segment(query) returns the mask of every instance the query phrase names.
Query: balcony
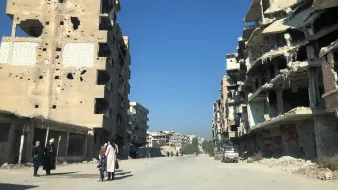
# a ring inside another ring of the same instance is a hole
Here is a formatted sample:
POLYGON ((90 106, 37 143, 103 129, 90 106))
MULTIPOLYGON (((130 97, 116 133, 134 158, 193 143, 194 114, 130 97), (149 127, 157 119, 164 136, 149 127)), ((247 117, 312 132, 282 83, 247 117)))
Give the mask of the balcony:
POLYGON ((108 118, 110 117, 110 111, 109 104, 105 99, 101 98, 95 98, 95 103, 94 114, 102 114, 108 118))

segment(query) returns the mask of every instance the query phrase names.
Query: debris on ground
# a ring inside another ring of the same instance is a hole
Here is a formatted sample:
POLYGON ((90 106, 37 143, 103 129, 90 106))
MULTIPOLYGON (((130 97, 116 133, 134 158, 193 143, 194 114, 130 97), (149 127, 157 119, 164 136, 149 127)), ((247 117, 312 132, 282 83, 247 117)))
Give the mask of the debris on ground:
POLYGON ((4 163, 1 167, 4 168, 6 168, 10 165, 8 163, 4 163))
POLYGON ((18 165, 16 164, 12 164, 4 163, 1 167, 1 168, 10 169, 17 169, 18 167, 18 165))
POLYGON ((306 160, 302 159, 294 158, 290 156, 285 156, 278 158, 265 159, 265 158, 256 162, 266 165, 273 166, 291 166, 306 167, 316 165, 315 163, 314 163, 310 160, 306 160))
POLYGON ((93 164, 97 164, 98 162, 98 160, 94 158, 93 159, 88 162, 88 163, 93 164))
POLYGON ((308 160, 297 158, 296 158, 289 156, 282 156, 284 157, 267 159, 265 158, 255 162, 257 163, 269 166, 270 168, 274 166, 277 167, 281 167, 283 171, 284 171, 291 174, 292 173, 311 178, 314 178, 326 181, 333 180, 338 180, 338 171, 333 171, 326 167, 323 167, 315 162, 308 160))
POLYGON ((252 158, 250 156, 247 160, 247 163, 253 163, 254 162, 252 158))
POLYGON ((338 180, 338 171, 334 171, 334 172, 327 168, 322 168, 315 166, 311 166, 313 167, 308 167, 300 168, 294 171, 293 173, 301 175, 307 177, 311 178, 315 178, 323 180, 338 180))

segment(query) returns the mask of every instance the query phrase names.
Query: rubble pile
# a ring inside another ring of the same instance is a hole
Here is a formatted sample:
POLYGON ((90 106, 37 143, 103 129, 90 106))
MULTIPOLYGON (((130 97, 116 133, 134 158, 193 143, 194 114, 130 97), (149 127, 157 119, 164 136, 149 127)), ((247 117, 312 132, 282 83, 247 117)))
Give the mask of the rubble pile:
POLYGON ((87 163, 94 164, 98 164, 98 160, 94 158, 92 160, 87 163))
POLYGON ((307 160, 294 158, 290 156, 284 156, 282 157, 277 159, 273 158, 269 159, 263 159, 257 162, 265 165, 274 166, 292 166, 303 167, 307 167, 317 165, 310 160, 307 160))
POLYGON ((14 169, 18 168, 18 165, 16 164, 12 164, 4 163, 1 167, 1 168, 8 169, 14 169))
POLYGON ((316 166, 312 166, 310 167, 300 168, 294 171, 293 173, 301 175, 306 177, 319 179, 324 180, 338 180, 338 171, 334 171, 334 172, 327 168, 321 168, 316 166))

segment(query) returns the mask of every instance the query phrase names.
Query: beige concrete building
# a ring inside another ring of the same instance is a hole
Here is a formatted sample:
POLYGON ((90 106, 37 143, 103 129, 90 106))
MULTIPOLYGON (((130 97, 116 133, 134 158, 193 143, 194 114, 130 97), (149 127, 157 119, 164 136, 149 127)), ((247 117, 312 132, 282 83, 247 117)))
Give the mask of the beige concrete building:
POLYGON ((309 159, 316 158, 320 159, 337 153, 338 149, 337 108, 337 63, 338 5, 337 1, 329 0, 304 0, 300 1, 294 0, 276 0, 272 1, 253 0, 244 21, 252 26, 245 26, 242 35, 238 40, 237 53, 227 55, 227 75, 229 76, 227 112, 228 124, 227 128, 234 132, 234 136, 230 138, 238 147, 240 152, 246 151, 250 154, 261 152, 264 156, 287 155, 309 159))
POLYGON ((142 147, 146 145, 147 143, 147 131, 149 127, 147 123, 149 120, 148 116, 149 112, 150 111, 137 102, 130 102, 129 107, 129 114, 130 128, 131 129, 127 130, 128 136, 128 140, 131 140, 132 144, 133 144, 138 147, 142 147))
POLYGON ((116 21, 116 16, 120 10, 120 4, 118 0, 53 0, 49 1, 39 0, 27 0, 23 1, 7 0, 6 14, 13 20, 11 36, 2 38, 0 50, 0 83, 1 87, 0 92, 0 109, 2 113, 0 120, 0 134, 3 135, 0 147, 6 150, 13 150, 9 157, 0 157, 0 162, 17 160, 18 147, 16 143, 22 132, 25 138, 23 162, 31 159, 29 154, 33 141, 40 140, 44 144, 46 140, 54 137, 57 141, 61 136, 59 156, 65 159, 83 159, 92 155, 107 139, 112 139, 120 146, 124 145, 128 121, 127 110, 129 106, 128 96, 130 89, 129 83, 130 71, 129 39, 123 36, 120 28, 116 21), (28 35, 19 37, 19 27, 28 35))
POLYGON ((171 141, 170 140, 172 136, 177 132, 173 131, 158 131, 156 132, 147 132, 147 146, 149 147, 153 147, 153 143, 155 142, 159 144, 170 145, 171 145, 171 141))
POLYGON ((182 145, 190 143, 190 138, 188 136, 181 134, 177 132, 175 132, 170 138, 170 142, 168 143, 172 146, 176 146, 174 147, 180 148, 182 145))

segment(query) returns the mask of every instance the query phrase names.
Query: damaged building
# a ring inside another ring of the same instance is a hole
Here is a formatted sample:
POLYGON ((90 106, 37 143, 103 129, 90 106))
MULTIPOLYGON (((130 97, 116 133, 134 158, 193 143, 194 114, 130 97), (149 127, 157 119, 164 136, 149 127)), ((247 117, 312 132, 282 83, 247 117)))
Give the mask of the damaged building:
POLYGON ((31 158, 31 149, 35 141, 40 141, 43 146, 53 137, 58 148, 58 160, 83 160, 97 155, 100 146, 108 140, 113 140, 122 149, 125 143, 129 104, 128 95, 130 91, 130 59, 129 50, 130 46, 128 37, 124 37, 120 27, 116 20, 116 16, 120 10, 120 4, 118 0, 55 0, 48 1, 42 0, 27 0, 23 1, 7 0, 6 14, 13 20, 11 36, 2 38, 0 49, 0 96, 0 162, 16 163, 19 159, 20 149, 22 147, 22 162, 29 162, 31 158), (23 144, 20 148, 20 138, 23 144))
POLYGON ((242 36, 238 38, 237 52, 226 56, 226 69, 229 80, 227 87, 229 94, 226 100, 220 100, 226 102, 224 115, 227 121, 226 131, 235 132, 234 136, 229 138, 234 142, 241 153, 246 151, 250 154, 261 152, 264 156, 287 155, 311 159, 316 158, 320 159, 338 153, 338 94, 337 77, 338 65, 338 2, 329 0, 253 0, 244 20, 245 25, 242 36))

